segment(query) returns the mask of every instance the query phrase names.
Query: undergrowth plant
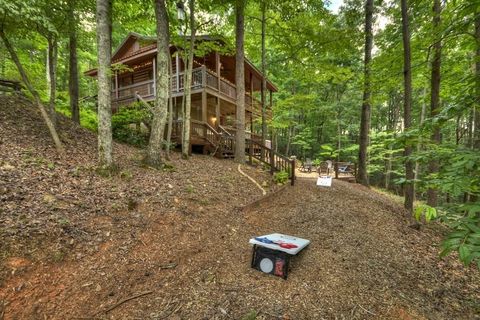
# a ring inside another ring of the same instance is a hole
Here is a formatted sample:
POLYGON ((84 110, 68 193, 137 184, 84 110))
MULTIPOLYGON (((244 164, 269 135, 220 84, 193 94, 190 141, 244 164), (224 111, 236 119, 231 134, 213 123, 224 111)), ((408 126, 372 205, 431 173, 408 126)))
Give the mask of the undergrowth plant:
POLYGON ((286 171, 278 171, 280 172, 276 172, 273 177, 274 182, 278 184, 284 184, 288 181, 289 175, 290 174, 286 171))
POLYGON ((142 104, 134 104, 130 106, 121 108, 120 110, 112 116, 112 133, 114 138, 120 141, 136 146, 143 147, 147 145, 149 136, 148 127, 150 123, 151 114, 142 104))

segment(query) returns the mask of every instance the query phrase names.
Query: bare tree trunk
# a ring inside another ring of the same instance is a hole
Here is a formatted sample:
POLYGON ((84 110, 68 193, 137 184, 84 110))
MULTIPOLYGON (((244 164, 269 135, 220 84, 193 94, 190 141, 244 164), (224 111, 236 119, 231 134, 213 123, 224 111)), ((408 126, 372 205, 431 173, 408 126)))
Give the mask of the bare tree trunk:
POLYGON ((173 105, 172 84, 172 78, 173 74, 171 58, 170 56, 168 60, 169 64, 169 86, 168 90, 169 94, 168 109, 168 116, 167 135, 167 139, 165 151, 165 156, 166 160, 170 160, 171 138, 172 134, 173 118, 173 105))
MULTIPOLYGON (((424 122, 426 110, 426 104, 425 100, 426 96, 426 87, 424 87, 422 98, 422 107, 420 117, 420 126, 422 126, 424 122)), ((415 165, 414 178, 415 181, 419 181, 418 180, 420 169, 420 163, 419 161, 415 161, 415 165)), ((417 152, 420 152, 422 148, 423 142, 421 137, 419 137, 419 141, 416 148, 417 152)))
MULTIPOLYGON (((389 112, 389 118, 387 126, 387 131, 392 133, 394 138, 396 137, 396 133, 399 114, 399 108, 396 97, 395 98, 395 93, 391 93, 391 108, 389 112)), ((389 153, 386 166, 385 183, 385 189, 389 190, 391 179, 391 175, 393 155, 392 153, 393 147, 390 143, 389 149, 389 153)))
POLYGON ((74 12, 75 10, 76 0, 69 0, 69 8, 68 17, 70 25, 69 36, 69 84, 68 86, 70 99, 70 103, 71 117, 73 121, 79 124, 80 122, 79 99, 79 85, 78 74, 77 51, 77 38, 76 29, 77 27, 74 12))
POLYGON ((56 37, 54 35, 50 35, 47 39, 48 45, 48 64, 47 62, 48 70, 48 82, 49 88, 48 86, 49 94, 49 114, 53 124, 56 125, 56 116, 55 105, 56 93, 57 81, 56 83, 57 75, 57 67, 58 49, 58 45, 56 37))
POLYGON ((474 106, 475 114, 474 119, 473 146, 475 150, 480 150, 480 13, 478 9, 475 13, 475 37, 476 41, 475 64, 475 101, 474 106))
MULTIPOLYGON (((441 70, 441 50, 442 50, 440 25, 441 21, 441 0, 434 0, 433 11, 434 16, 433 19, 433 30, 435 39, 434 48, 434 53, 431 72, 431 106, 430 114, 432 118, 438 115, 440 111, 440 92, 441 70)), ((429 206, 436 207, 438 202, 438 193, 436 189, 429 188, 427 191, 427 203, 429 206)), ((441 141, 440 129, 437 123, 433 129, 433 133, 431 138, 433 143, 439 145, 441 141)), ((438 160, 432 159, 429 163, 429 173, 434 174, 438 172, 439 168, 438 160)))
POLYGON ((191 33, 190 38, 190 42, 187 60, 187 68, 184 73, 185 80, 184 84, 184 88, 185 104, 183 125, 182 148, 182 156, 185 160, 189 158, 190 148, 190 140, 191 98, 191 85, 192 81, 193 61, 195 46, 195 35, 196 31, 195 24, 195 0, 189 0, 190 16, 190 29, 191 33))
POLYGON ((4 42, 5 46, 16 66, 21 76, 23 81, 27 88, 34 98, 42 116, 48 128, 56 147, 57 153, 63 154, 64 150, 63 146, 59 138, 55 127, 41 102, 40 97, 38 93, 34 88, 31 83, 14 49, 4 32, 0 27, 0 36, 4 42))
POLYGON ((468 139, 465 144, 467 148, 473 149, 473 138, 474 126, 475 108, 473 108, 471 109, 468 118, 468 139))
POLYGON ((236 22, 235 28, 236 40, 236 58, 235 71, 236 93, 236 103, 237 101, 236 110, 236 138, 235 161, 239 163, 245 163, 245 88, 244 65, 244 18, 245 0, 236 0, 235 8, 236 22))
POLYGON ((369 186, 368 172, 367 167, 369 138, 371 115, 371 61, 373 41, 373 33, 372 28, 374 4, 374 0, 367 0, 365 7, 365 48, 364 71, 364 90, 362 108, 360 130, 359 162, 358 171, 358 179, 361 184, 365 186, 369 186))
POLYGON ((338 111, 336 112, 337 132, 337 155, 336 160, 337 162, 340 160, 341 144, 341 133, 342 135, 340 120, 340 112, 338 111))
MULTIPOLYGON (((261 45, 262 49, 261 54, 261 70, 263 75, 261 91, 262 115, 261 113, 262 119, 262 140, 264 145, 267 138, 267 134, 266 111, 267 106, 266 97, 266 92, 267 88, 266 84, 266 47, 265 43, 266 33, 266 0, 263 0, 261 6, 262 13, 261 24, 261 45)), ((262 159, 264 158, 262 154, 262 159)))
POLYGON ((157 37, 157 51, 155 77, 156 77, 156 93, 150 137, 145 161, 150 165, 157 167, 161 166, 162 162, 161 155, 162 147, 162 143, 164 139, 164 132, 168 109, 169 87, 169 61, 170 57, 169 50, 169 24, 165 0, 155 0, 155 6, 157 37))
MULTIPOLYGON (((412 88, 411 59, 410 39, 408 11, 407 0, 401 0, 402 24, 402 30, 404 53, 404 125, 405 131, 409 130, 411 126, 411 110, 412 88)), ((404 205, 409 212, 413 212, 414 190, 414 174, 413 170, 414 168, 412 160, 408 158, 412 155, 412 147, 408 141, 405 144, 404 156, 406 157, 405 162, 405 175, 406 181, 404 185, 405 200, 404 205)))
POLYGON ((287 142, 286 146, 285 155, 286 156, 288 157, 290 153, 291 139, 291 128, 289 127, 286 129, 287 133, 287 142))
POLYGON ((112 148, 111 107, 111 70, 110 66, 111 62, 111 2, 108 0, 97 0, 96 4, 97 20, 97 37, 98 59, 98 153, 99 165, 101 168, 108 169, 113 165, 112 148))

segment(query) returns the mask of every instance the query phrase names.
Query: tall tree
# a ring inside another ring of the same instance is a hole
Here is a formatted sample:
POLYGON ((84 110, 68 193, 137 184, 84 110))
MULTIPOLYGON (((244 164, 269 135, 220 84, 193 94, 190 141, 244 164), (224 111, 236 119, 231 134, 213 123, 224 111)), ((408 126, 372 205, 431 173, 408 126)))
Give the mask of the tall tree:
POLYGON ((98 150, 99 164, 101 168, 109 168, 113 165, 112 148, 111 105, 111 70, 110 66, 111 62, 111 0, 96 0, 97 39, 98 61, 98 150))
MULTIPOLYGON (((403 67, 404 79, 404 129, 406 133, 411 128, 411 112, 412 90, 411 56, 409 22, 409 18, 407 0, 401 0, 402 29, 404 65, 403 67)), ((412 147, 409 141, 405 141, 405 146, 404 153, 405 159, 405 175, 404 194, 405 198, 404 205, 409 212, 413 212, 414 190, 414 165, 410 157, 412 153, 412 147)))
MULTIPOLYGON (((433 7, 433 29, 435 41, 433 45, 433 58, 431 66, 431 91, 430 114, 432 118, 436 117, 439 113, 440 105, 440 93, 441 71, 441 52, 442 50, 440 25, 441 21, 441 0, 434 0, 433 7)), ((430 187, 427 191, 427 204, 434 207, 437 206, 437 190, 430 187)), ((438 124, 435 124, 433 128, 433 133, 431 138, 433 143, 439 145, 441 142, 440 128, 438 124)), ((439 166, 437 158, 429 161, 429 173, 434 174, 438 172, 439 166)))
POLYGON ((474 128, 473 137, 474 135, 473 145, 475 149, 480 150, 480 9, 476 9, 474 13, 475 18, 475 39, 476 43, 475 60, 475 102, 474 106, 475 110, 474 128))
POLYGON ((153 117, 149 143, 147 150, 146 162, 155 167, 160 166, 162 162, 161 157, 162 143, 164 139, 165 126, 168 109, 169 87, 169 61, 170 57, 169 50, 169 21, 165 4, 165 0, 155 0, 155 6, 157 41, 157 47, 156 70, 155 74, 156 80, 156 90, 155 105, 153 111, 153 117))
POLYGON ((236 49, 235 74, 236 92, 236 136, 235 161, 239 163, 245 163, 245 88, 244 65, 244 20, 245 0, 236 0, 235 9, 236 22, 235 25, 236 49))
POLYGON ((267 125, 266 116, 267 102, 266 93, 267 95, 266 69, 266 18, 267 0, 263 0, 261 3, 261 69, 263 77, 262 79, 261 94, 262 114, 261 112, 262 128, 262 140, 264 144, 267 137, 267 125))
POLYGON ((182 140, 182 156, 185 160, 189 158, 190 146, 190 129, 191 107, 191 87, 192 79, 193 61, 195 45, 195 35, 196 31, 195 20, 195 0, 189 0, 190 19, 189 20, 190 29, 191 35, 190 33, 189 49, 187 53, 187 67, 184 73, 185 80, 184 87, 184 96, 185 100, 184 109, 183 131, 182 140))
POLYGON ((172 86, 173 72, 173 68, 171 58, 170 56, 168 60, 169 66, 169 85, 168 89, 169 95, 168 106, 168 110, 167 135, 165 149, 165 156, 166 160, 170 160, 171 139, 172 135, 173 125, 173 103, 172 86))
POLYGON ((362 107, 360 129, 359 163, 358 172, 358 181, 365 186, 369 186, 368 172, 367 168, 369 139, 371 116, 371 64, 373 40, 373 33, 372 28, 374 4, 374 0, 367 0, 365 6, 365 42, 364 65, 364 89, 362 107))
POLYGON ((47 81, 49 101, 49 112, 51 120, 55 125, 56 121, 55 101, 56 97, 57 77, 58 46, 57 36, 53 33, 49 31, 47 38, 47 81))
POLYGON ((69 0, 68 7, 69 35, 69 87, 68 85, 70 100, 70 108, 72 120, 77 123, 80 123, 79 98, 79 85, 78 74, 77 51, 77 34, 76 30, 77 26, 76 22, 75 15, 76 0, 69 0))

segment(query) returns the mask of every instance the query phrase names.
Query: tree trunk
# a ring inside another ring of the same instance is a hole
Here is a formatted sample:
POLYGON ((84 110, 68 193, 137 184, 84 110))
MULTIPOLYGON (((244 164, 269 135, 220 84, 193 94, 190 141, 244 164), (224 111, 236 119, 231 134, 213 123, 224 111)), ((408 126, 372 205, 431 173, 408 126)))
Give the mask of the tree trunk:
POLYGON ((196 31, 195 24, 195 17, 194 13, 195 1, 193 0, 189 0, 190 16, 190 29, 191 31, 190 42, 187 60, 187 68, 184 73, 185 80, 184 83, 184 88, 185 104, 183 125, 182 148, 182 156, 185 160, 189 158, 190 148, 190 138, 191 98, 191 87, 192 79, 193 61, 195 46, 195 35, 196 31))
MULTIPOLYGON (((441 41, 441 32, 440 28, 441 18, 441 0, 434 0, 433 11, 434 16, 433 19, 433 30, 435 39, 433 60, 431 68, 431 95, 430 116, 433 118, 439 114, 440 102, 440 92, 441 70, 441 52, 442 48, 441 41)), ((438 193, 436 189, 429 188, 427 191, 427 203, 429 206, 436 207, 438 202, 438 193)), ((439 145, 441 142, 440 128, 436 123, 433 128, 433 133, 431 138, 433 143, 439 145)), ((429 163, 429 174, 436 174, 439 169, 439 164, 437 159, 432 159, 429 163)))
POLYGON ((21 76, 23 81, 27 88, 34 98, 38 108, 39 108, 41 115, 47 126, 54 142, 58 153, 63 154, 64 150, 63 146, 59 138, 56 130, 54 125, 41 102, 40 96, 39 95, 32 85, 13 47, 2 29, 0 27, 0 36, 4 43, 6 48, 15 64, 21 76))
POLYGON ((245 0, 236 0, 235 10, 236 20, 235 30, 236 44, 236 58, 235 71, 236 93, 236 136, 235 161, 239 163, 245 163, 245 89, 244 66, 244 18, 245 0))
MULTIPOLYGON (((411 126, 411 110, 412 88, 411 59, 410 38, 408 14, 407 0, 401 0, 402 24, 402 30, 404 53, 404 125, 405 131, 409 130, 411 126)), ((412 153, 412 147, 408 140, 405 144, 404 156, 406 157, 405 162, 405 176, 404 193, 405 197, 404 206, 411 213, 413 212, 414 190, 414 185, 413 181, 414 177, 413 167, 413 163, 411 159, 409 159, 412 153)))
POLYGON ((167 135, 167 139, 165 151, 165 156, 166 160, 170 160, 171 138, 172 134, 173 118, 173 105, 172 84, 172 78, 173 72, 172 67, 171 58, 170 55, 168 60, 169 70, 169 86, 168 90, 169 94, 168 107, 168 118, 167 135))
POLYGON ((154 167, 159 167, 162 163, 161 154, 168 108, 169 90, 169 61, 170 57, 169 50, 169 24, 165 0, 155 0, 155 6, 157 41, 157 51, 155 77, 156 77, 156 93, 150 137, 145 162, 154 167))
POLYGON ((475 98, 474 109, 475 111, 473 136, 474 136, 473 142, 473 146, 475 150, 480 150, 480 13, 478 9, 475 13, 475 38, 476 42, 475 63, 475 98))
POLYGON ((287 156, 288 157, 290 153, 291 137, 291 128, 289 127, 286 129, 287 133, 287 141, 286 145, 285 156, 287 156))
POLYGON ((361 184, 365 186, 369 186, 368 172, 367 168, 369 139, 371 112, 371 61, 373 41, 373 33, 372 28, 374 4, 374 0, 367 0, 365 7, 365 49, 364 72, 364 88, 362 108, 361 116, 360 133, 359 159, 358 172, 358 179, 361 184))
POLYGON ((48 80, 49 102, 49 114, 53 124, 56 125, 56 116, 55 105, 56 93, 57 81, 56 83, 57 75, 57 71, 58 45, 56 37, 51 35, 47 38, 48 46, 48 64, 47 62, 48 70, 48 80))
POLYGON ((261 6, 262 13, 261 24, 261 70, 263 75, 262 82, 261 93, 262 115, 261 113, 262 119, 262 140, 264 145, 267 138, 267 133, 266 110, 267 106, 266 97, 266 93, 267 88, 266 83, 266 47, 265 43, 266 33, 266 0, 263 0, 261 6))
MULTIPOLYGON (((398 103, 396 97, 396 92, 391 92, 390 94, 389 113, 387 127, 387 131, 392 133, 394 138, 396 138, 396 134, 397 126, 399 116, 399 108, 398 103)), ((390 187, 393 156, 392 152, 393 148, 392 144, 390 144, 389 149, 389 153, 386 166, 385 181, 385 189, 389 189, 390 187)))
POLYGON ((111 60, 111 2, 108 0, 97 0, 96 4, 97 20, 97 39, 98 61, 98 153, 99 165, 101 168, 108 169, 113 165, 112 150, 111 106, 111 70, 110 66, 111 60))
POLYGON ((77 51, 77 43, 76 26, 76 22, 74 12, 75 8, 76 0, 69 0, 69 8, 68 17, 70 25, 69 36, 69 82, 68 86, 70 99, 70 103, 71 117, 74 122, 80 124, 79 97, 79 83, 78 74, 77 51))
MULTIPOLYGON (((426 87, 424 87, 422 98, 422 107, 420 117, 420 126, 421 128, 424 122, 426 110, 426 104, 425 100, 426 96, 426 87)), ((420 174, 420 163, 419 161, 415 161, 414 180, 417 182, 420 174)), ((419 141, 416 148, 417 152, 420 152, 423 144, 422 138, 420 135, 419 140, 419 141)))
POLYGON ((341 144, 341 135, 342 133, 340 119, 340 111, 337 111, 336 113, 337 131, 337 154, 336 161, 339 162, 340 160, 341 144))

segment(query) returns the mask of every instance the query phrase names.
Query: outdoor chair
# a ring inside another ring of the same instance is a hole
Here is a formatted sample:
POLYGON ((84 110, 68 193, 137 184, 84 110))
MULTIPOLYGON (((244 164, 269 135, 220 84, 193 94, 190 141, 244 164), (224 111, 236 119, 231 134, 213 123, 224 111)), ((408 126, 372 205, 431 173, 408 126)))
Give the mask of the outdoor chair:
POLYGON ((313 164, 311 160, 311 159, 306 158, 305 163, 304 161, 300 170, 304 172, 309 172, 309 174, 312 170, 313 164))
POLYGON ((325 162, 321 162, 317 169, 318 174, 320 175, 325 174, 329 175, 330 171, 330 168, 328 162, 324 161, 325 162))

